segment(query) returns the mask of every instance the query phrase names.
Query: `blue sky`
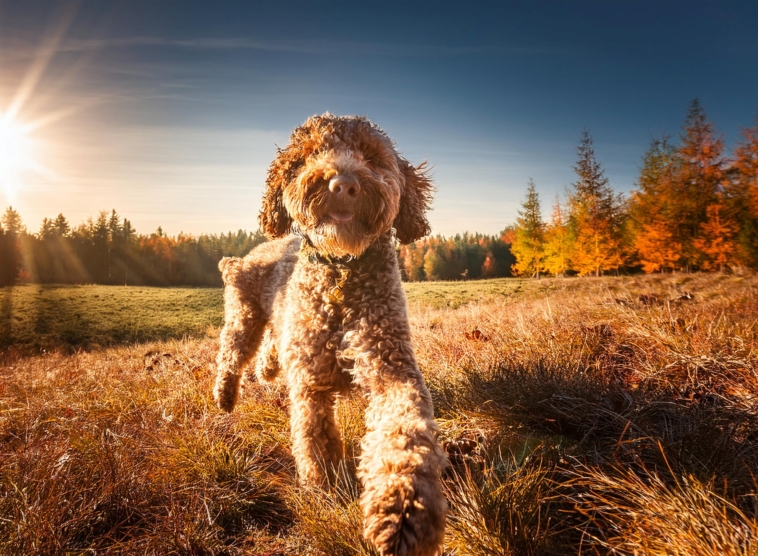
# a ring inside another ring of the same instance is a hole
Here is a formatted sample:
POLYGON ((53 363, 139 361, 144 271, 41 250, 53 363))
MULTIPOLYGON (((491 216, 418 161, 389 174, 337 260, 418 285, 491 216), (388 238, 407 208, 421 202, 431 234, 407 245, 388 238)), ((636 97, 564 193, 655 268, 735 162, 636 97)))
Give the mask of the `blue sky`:
POLYGON ((38 229, 41 218, 62 212, 73 224, 112 207, 131 219, 139 232, 150 232, 160 225, 171 234, 255 229, 266 170, 278 146, 286 144, 290 131, 313 113, 364 114, 384 128, 411 162, 430 161, 438 191, 430 219, 434 232, 449 235, 463 231, 495 233, 515 219, 529 176, 535 180, 545 211, 575 178, 571 169, 582 130, 590 129, 598 157, 615 188, 626 193, 633 187, 641 157, 652 138, 679 132, 689 101, 697 96, 730 146, 740 139, 740 128, 754 125, 758 103, 758 3, 677 1, 527 2, 194 2, 190 1, 50 2, 0 0, 0 113, 16 106, 18 121, 40 123, 29 135, 34 158, 44 171, 26 170, 15 189, 0 192, 0 204, 17 207, 31 231, 38 229))

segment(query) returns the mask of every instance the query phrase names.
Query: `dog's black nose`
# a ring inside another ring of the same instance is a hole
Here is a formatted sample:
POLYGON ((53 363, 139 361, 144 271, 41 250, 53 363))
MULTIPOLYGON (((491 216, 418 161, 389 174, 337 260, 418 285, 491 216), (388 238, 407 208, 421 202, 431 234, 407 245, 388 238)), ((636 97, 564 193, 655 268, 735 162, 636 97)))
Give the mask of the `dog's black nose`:
POLYGON ((342 175, 338 174, 329 181, 329 190, 336 195, 340 197, 351 198, 356 198, 360 190, 360 184, 356 179, 350 176, 342 175))

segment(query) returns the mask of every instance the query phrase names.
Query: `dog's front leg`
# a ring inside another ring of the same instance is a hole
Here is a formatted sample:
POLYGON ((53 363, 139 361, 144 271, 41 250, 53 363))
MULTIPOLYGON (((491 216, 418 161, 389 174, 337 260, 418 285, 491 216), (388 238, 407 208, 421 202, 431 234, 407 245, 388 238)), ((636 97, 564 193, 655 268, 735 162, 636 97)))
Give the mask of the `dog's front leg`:
POLYGON ((334 475, 342 457, 343 445, 335 419, 335 394, 330 391, 315 390, 304 384, 293 384, 290 386, 292 441, 292 450, 296 463, 300 482, 305 486, 325 485, 334 475))
POLYGON ((362 442, 362 454, 358 472, 364 486, 361 503, 364 514, 364 534, 377 548, 383 556, 433 556, 441 553, 447 505, 441 491, 440 477, 448 461, 436 438, 438 430, 434 420, 431 398, 415 361, 410 341, 407 321, 404 314, 394 315, 377 315, 378 319, 386 321, 379 327, 367 324, 377 318, 363 319, 363 329, 358 331, 354 350, 356 357, 355 378, 369 392, 370 400, 366 415, 367 433, 362 442))
POLYGON ((220 335, 220 347, 217 356, 217 375, 214 390, 214 398, 219 407, 226 411, 231 411, 237 402, 243 369, 255 353, 261 341, 266 320, 255 297, 255 290, 245 278, 242 259, 234 258, 223 258, 219 266, 222 271, 225 285, 224 293, 225 309, 225 323, 220 335))

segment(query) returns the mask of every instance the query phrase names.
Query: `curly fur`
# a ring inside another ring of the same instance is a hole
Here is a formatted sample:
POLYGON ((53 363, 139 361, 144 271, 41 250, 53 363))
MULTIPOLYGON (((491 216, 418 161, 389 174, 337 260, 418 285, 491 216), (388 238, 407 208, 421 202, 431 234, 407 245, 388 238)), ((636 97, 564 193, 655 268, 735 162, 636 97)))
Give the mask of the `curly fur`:
POLYGON ((364 534, 384 556, 433 556, 441 553, 447 505, 441 491, 440 476, 448 461, 438 442, 430 395, 416 364, 393 241, 393 227, 400 242, 412 242, 430 232, 426 216, 433 188, 423 166, 415 167, 402 157, 384 132, 365 118, 325 115, 313 117, 293 132, 289 145, 279 151, 269 170, 260 224, 272 241, 258 247, 243 259, 225 258, 219 264, 225 284, 225 322, 217 361, 218 373, 214 396, 220 408, 231 412, 236 402, 244 368, 256 355, 255 370, 259 380, 271 380, 281 373, 288 384, 291 403, 292 449, 302 484, 327 484, 344 454, 334 410, 336 396, 356 385, 368 395, 367 426, 358 473, 363 485, 361 504, 364 514, 364 534), (354 190, 342 191, 335 183, 356 184, 354 190))

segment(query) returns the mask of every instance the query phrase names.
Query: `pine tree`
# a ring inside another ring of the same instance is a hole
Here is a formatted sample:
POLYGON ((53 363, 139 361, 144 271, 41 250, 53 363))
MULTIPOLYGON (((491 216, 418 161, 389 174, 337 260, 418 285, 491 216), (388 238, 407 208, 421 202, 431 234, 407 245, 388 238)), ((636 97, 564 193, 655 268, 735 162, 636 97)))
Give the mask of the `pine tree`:
POLYGON ((623 263, 621 237, 624 214, 622 197, 615 195, 595 156, 593 142, 589 132, 585 130, 577 151, 579 158, 574 169, 579 179, 573 185, 573 190, 569 196, 569 214, 570 226, 575 242, 572 259, 572 266, 581 275, 594 274, 598 276, 604 271, 618 268, 623 263))
POLYGON ((694 99, 690 104, 686 121, 681 136, 681 144, 677 151, 681 164, 676 178, 672 201, 677 208, 676 213, 671 216, 679 225, 678 238, 682 245, 682 261, 687 268, 697 264, 699 254, 694 242, 702 232, 701 224, 707 221, 707 211, 709 206, 718 204, 719 196, 725 181, 725 160, 722 155, 724 148, 723 138, 715 136, 713 124, 707 120, 706 114, 698 99, 694 99))
POLYGON ((557 196, 550 219, 545 230, 545 236, 543 266, 544 270, 556 276, 565 276, 566 271, 570 269, 570 258, 572 246, 572 239, 564 210, 558 197, 557 196))
POLYGON ((44 240, 52 237, 55 233, 53 222, 51 219, 44 217, 41 225, 40 230, 38 234, 39 239, 44 240))
POLYGON ((122 233, 121 235, 122 230, 120 221, 121 221, 120 217, 113 208, 110 215, 108 218, 107 227, 110 241, 113 243, 117 242, 121 239, 122 233))
POLYGON ((734 152, 735 157, 732 171, 725 193, 725 202, 729 208, 730 213, 738 223, 740 228, 735 240, 738 245, 739 259, 743 263, 754 268, 758 268, 758 115, 755 126, 743 131, 744 140, 738 145, 734 152))
POLYGON ((97 220, 93 222, 89 219, 88 224, 91 240, 91 250, 88 264, 89 270, 95 280, 99 283, 110 283, 110 251, 108 221, 108 213, 105 211, 100 211, 97 220))
POLYGON ((668 137, 658 140, 654 140, 643 158, 643 163, 638 181, 629 201, 630 225, 633 243, 645 272, 652 272, 676 268, 682 255, 677 223, 674 190, 675 177, 679 171, 680 161, 675 149, 668 141, 668 137))
POLYGON ((513 266, 514 273, 518 275, 526 275, 539 277, 542 266, 544 243, 544 224, 542 220, 539 197, 532 179, 530 178, 528 184, 526 198, 522 204, 522 210, 519 210, 514 241, 510 249, 516 258, 516 262, 513 266))
POLYGON ((9 206, 0 220, 0 223, 4 229, 2 256, 2 260, 0 260, 0 265, 3 269, 2 274, 2 282, 7 285, 15 284, 22 270, 22 261, 21 246, 22 236, 26 233, 26 229, 18 212, 9 206))
POLYGON ((133 243, 134 239, 137 234, 136 229, 132 226, 130 221, 124 218, 123 223, 121 229, 124 240, 127 245, 131 245, 133 243))
POLYGON ((22 234, 26 232, 26 229, 18 212, 11 206, 9 206, 0 221, 1 221, 6 233, 13 234, 22 234))
POLYGON ((16 248, 16 244, 15 237, 5 232, 0 222, 0 287, 14 284, 16 280, 18 271, 17 267, 16 248))
POLYGON ((70 227, 66 219, 61 212, 53 222, 53 227, 57 235, 61 237, 67 237, 70 233, 70 227))

